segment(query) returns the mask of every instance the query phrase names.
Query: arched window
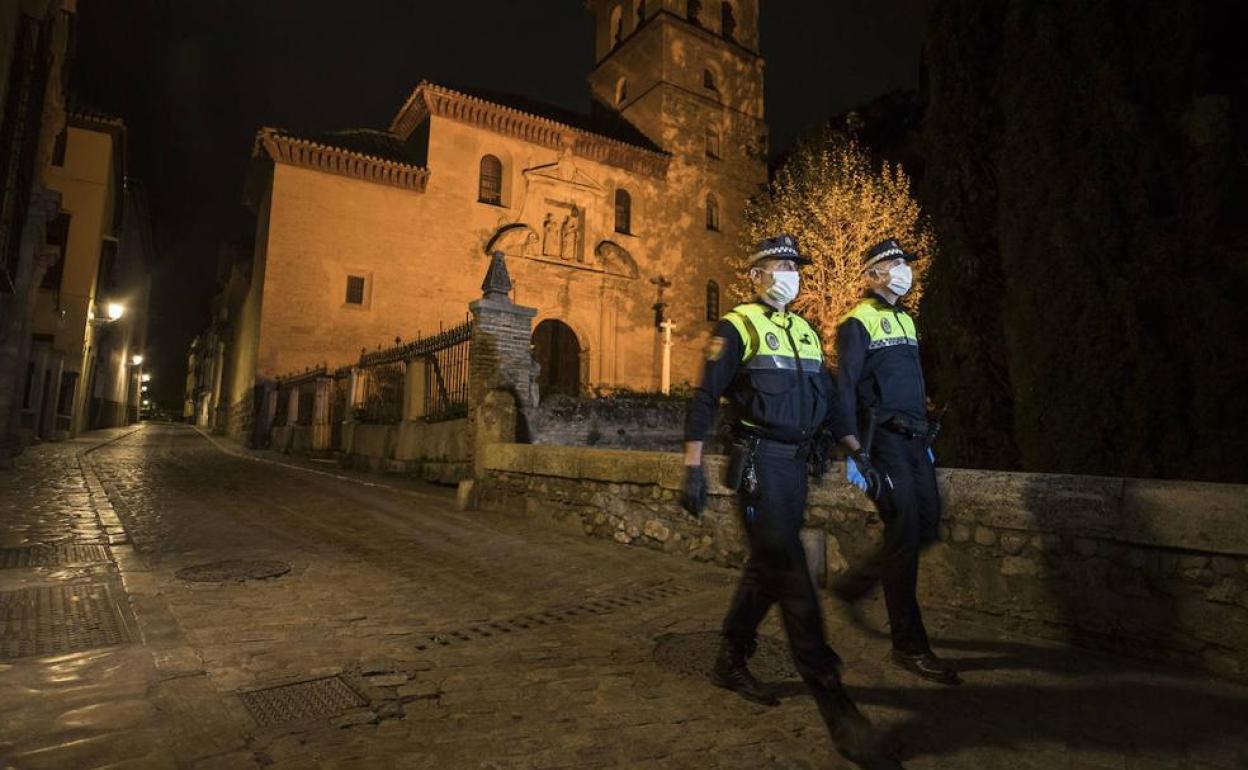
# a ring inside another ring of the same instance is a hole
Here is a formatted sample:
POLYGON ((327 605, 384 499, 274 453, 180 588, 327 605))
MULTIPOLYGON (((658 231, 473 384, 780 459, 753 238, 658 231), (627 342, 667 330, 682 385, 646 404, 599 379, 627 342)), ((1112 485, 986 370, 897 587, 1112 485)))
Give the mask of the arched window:
POLYGON ((615 232, 627 234, 631 233, 631 196, 625 189, 617 189, 615 193, 615 232))
POLYGON ((720 315, 719 308, 719 287, 716 281, 708 280, 706 288, 706 321, 717 321, 720 315))
POLYGON ((735 38, 736 20, 732 3, 725 0, 721 5, 721 33, 723 38, 734 42, 735 38))
POLYGON ((713 91, 717 91, 716 79, 714 74, 711 69, 704 69, 703 86, 708 89, 713 91))
POLYGON ((687 20, 695 24, 700 24, 699 19, 701 8, 701 4, 700 0, 687 0, 686 11, 686 16, 687 20))
POLYGON ((718 202, 712 194, 708 194, 705 199, 706 219, 706 229, 712 231, 720 231, 720 215, 718 202))
POLYGON ((707 126, 705 134, 705 153, 707 157, 714 158, 720 158, 720 138, 718 130, 713 127, 707 126))
POLYGON ((617 81, 616 92, 616 105, 622 105, 627 98, 627 79, 622 77, 617 81))
POLYGON ((486 155, 481 158, 479 173, 479 202, 495 205, 502 205, 502 163, 495 155, 486 155))
POLYGON ((613 47, 617 46, 623 41, 623 27, 622 8, 617 4, 612 10, 610 17, 610 25, 611 43, 613 47))

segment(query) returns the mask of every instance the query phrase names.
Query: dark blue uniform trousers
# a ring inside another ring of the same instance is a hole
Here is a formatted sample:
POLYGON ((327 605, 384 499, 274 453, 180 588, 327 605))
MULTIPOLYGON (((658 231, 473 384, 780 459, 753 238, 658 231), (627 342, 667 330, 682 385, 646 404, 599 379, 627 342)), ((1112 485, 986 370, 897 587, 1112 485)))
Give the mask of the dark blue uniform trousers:
POLYGON ((941 507, 936 477, 924 437, 910 438, 880 428, 876 433, 871 454, 872 463, 879 472, 891 477, 892 489, 886 484, 876 505, 884 527, 883 543, 871 556, 837 581, 836 592, 843 599, 856 600, 872 590, 877 583, 882 583, 888 612, 893 647, 899 652, 913 654, 931 652, 916 594, 920 550, 937 539, 941 507))
POLYGON ((779 604, 795 665, 805 681, 811 682, 838 670, 840 659, 827 644, 821 610, 799 535, 804 517, 807 498, 807 464, 805 459, 768 453, 761 446, 755 453, 754 465, 759 483, 753 493, 739 492, 738 501, 750 554, 722 629, 724 638, 747 652, 754 651, 757 628, 773 604, 779 604))

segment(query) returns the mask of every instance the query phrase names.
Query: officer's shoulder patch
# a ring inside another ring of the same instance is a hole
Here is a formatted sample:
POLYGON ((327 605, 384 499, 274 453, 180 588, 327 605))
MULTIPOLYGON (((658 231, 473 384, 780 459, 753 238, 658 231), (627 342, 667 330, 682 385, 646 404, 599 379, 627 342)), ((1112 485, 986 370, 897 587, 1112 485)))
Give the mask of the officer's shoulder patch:
POLYGON ((882 329, 886 333, 892 333, 891 325, 887 318, 882 318, 880 321, 882 329))
POLYGON ((773 332, 768 332, 765 337, 766 344, 772 351, 780 349, 780 343, 778 338, 773 332))
POLYGON ((713 362, 718 360, 723 356, 727 343, 725 338, 718 336, 713 336, 708 343, 706 351, 706 359, 713 362))

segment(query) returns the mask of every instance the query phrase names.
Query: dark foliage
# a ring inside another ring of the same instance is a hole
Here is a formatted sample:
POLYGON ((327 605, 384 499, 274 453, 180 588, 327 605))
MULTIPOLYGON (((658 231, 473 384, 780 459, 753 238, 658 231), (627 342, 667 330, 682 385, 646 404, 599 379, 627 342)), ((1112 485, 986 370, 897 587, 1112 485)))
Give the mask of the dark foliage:
POLYGON ((925 54, 925 107, 921 135, 925 171, 919 194, 936 227, 941 253, 929 278, 925 317, 935 398, 954 401, 943 440, 945 460, 961 465, 1078 473, 1248 481, 1248 346, 1239 338, 1248 321, 1243 302, 1248 281, 1248 139, 1242 45, 1233 38, 1248 27, 1242 5, 1194 0, 1142 4, 1131 0, 941 0, 933 10, 925 54))

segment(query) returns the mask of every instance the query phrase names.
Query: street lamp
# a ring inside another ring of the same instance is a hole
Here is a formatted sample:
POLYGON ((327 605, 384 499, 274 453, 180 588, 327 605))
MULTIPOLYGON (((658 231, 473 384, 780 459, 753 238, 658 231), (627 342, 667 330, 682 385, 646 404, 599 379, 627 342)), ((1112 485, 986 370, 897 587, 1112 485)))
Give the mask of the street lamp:
POLYGON ((134 354, 131 359, 131 364, 134 366, 141 366, 144 360, 144 356, 141 354, 134 354))
POLYGON ((117 302, 108 302, 103 305, 103 313, 96 312, 90 320, 91 325, 101 326, 113 323, 119 320, 125 314, 125 306, 117 302))
POLYGON ((151 373, 143 373, 141 376, 141 382, 147 383, 151 380, 151 373))

